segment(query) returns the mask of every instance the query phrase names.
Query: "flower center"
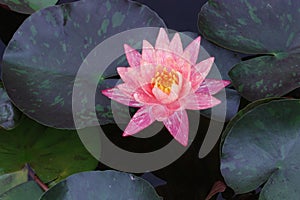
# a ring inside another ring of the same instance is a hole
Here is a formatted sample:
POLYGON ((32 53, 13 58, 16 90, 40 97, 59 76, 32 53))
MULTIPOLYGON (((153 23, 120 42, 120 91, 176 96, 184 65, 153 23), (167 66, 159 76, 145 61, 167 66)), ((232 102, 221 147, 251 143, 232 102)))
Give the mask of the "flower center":
POLYGON ((158 70, 156 72, 155 76, 152 78, 151 83, 152 88, 155 87, 159 88, 160 90, 169 95, 171 91, 171 88, 173 84, 177 84, 178 86, 178 76, 175 70, 173 69, 170 71, 169 72, 165 66, 161 71, 161 66, 157 66, 158 70))

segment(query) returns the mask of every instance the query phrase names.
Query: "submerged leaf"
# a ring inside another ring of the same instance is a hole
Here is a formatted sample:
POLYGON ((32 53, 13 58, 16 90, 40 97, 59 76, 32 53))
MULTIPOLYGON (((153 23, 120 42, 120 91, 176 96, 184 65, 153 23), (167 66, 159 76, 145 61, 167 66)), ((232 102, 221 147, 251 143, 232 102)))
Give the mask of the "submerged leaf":
POLYGON ((97 160, 92 157, 84 147, 75 131, 60 130, 47 127, 39 124, 28 118, 24 118, 16 128, 10 131, 0 130, 0 158, 1 162, 0 169, 0 173, 7 173, 19 170, 27 163, 32 167, 43 182, 47 182, 55 180, 56 182, 74 173, 87 170, 91 170, 95 168, 97 164, 97 160))
POLYGON ((41 195, 43 194, 43 192, 41 188, 33 181, 31 181, 23 183, 0 195, 0 199, 3 200, 39 200, 41 195))
POLYGON ((28 181, 28 172, 27 168, 25 168, 21 170, 16 172, 5 174, 1 175, 0 178, 0 195, 5 192, 14 187, 18 185, 28 181))

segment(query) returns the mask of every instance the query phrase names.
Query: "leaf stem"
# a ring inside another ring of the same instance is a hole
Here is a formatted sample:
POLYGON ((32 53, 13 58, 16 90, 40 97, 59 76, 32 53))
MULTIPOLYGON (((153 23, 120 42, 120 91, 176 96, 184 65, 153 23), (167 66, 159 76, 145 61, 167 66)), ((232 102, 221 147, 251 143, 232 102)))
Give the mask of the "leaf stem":
POLYGON ((49 188, 35 173, 33 170, 29 170, 28 174, 30 178, 32 178, 41 188, 45 193, 49 188))

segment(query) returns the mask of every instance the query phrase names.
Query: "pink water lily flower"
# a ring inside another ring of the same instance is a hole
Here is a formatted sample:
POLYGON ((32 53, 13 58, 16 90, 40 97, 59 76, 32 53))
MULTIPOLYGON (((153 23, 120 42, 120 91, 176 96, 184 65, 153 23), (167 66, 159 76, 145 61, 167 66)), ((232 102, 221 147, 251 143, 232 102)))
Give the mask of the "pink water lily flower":
POLYGON ((229 81, 210 79, 205 79, 211 68, 214 61, 213 56, 196 64, 200 48, 200 36, 192 42, 183 50, 182 43, 179 35, 177 32, 170 42, 166 31, 161 28, 156 41, 155 48, 147 41, 143 40, 142 54, 125 44, 124 46, 127 59, 130 67, 118 67, 117 70, 124 83, 118 85, 114 88, 103 90, 102 93, 108 97, 122 104, 134 107, 140 107, 131 120, 124 131, 123 136, 127 136, 135 134, 150 125, 156 120, 162 122, 176 140, 184 146, 188 145, 189 124, 186 109, 194 110, 198 110, 210 108, 220 103, 221 101, 212 96, 218 92, 230 83, 229 81))

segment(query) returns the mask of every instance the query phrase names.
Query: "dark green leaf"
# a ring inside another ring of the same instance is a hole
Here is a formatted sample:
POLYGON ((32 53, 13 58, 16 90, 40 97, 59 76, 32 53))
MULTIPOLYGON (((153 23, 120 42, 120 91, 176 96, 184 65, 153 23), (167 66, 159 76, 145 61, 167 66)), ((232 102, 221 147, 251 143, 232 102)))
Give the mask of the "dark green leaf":
POLYGON ((144 200, 159 200, 161 199, 156 193, 153 187, 149 183, 142 179, 133 175, 121 172, 113 171, 95 171, 91 172, 85 172, 74 175, 69 177, 65 180, 61 182, 54 186, 44 194, 41 198, 41 200, 83 200, 93 200, 97 199, 106 200, 130 200, 128 199, 137 200, 139 199, 144 200))
POLYGON ((250 106, 230 122, 224 133, 226 136, 223 142, 221 160, 221 171, 227 184, 234 189, 236 193, 245 193, 255 189, 266 182, 260 194, 260 199, 272 200, 293 199, 297 199, 300 194, 298 189, 300 184, 300 170, 299 166, 300 144, 299 136, 300 124, 300 100, 288 99, 272 100, 258 103, 254 102, 254 106, 250 106))
POLYGON ((33 181, 29 181, 29 182, 24 183, 12 189, 1 195, 0 196, 0 200, 39 200, 40 197, 43 193, 42 189, 34 182, 33 181))
MULTIPOLYGON (((82 1, 51 7, 38 11, 25 20, 8 45, 3 58, 2 77, 9 96, 19 109, 32 118, 43 124, 54 127, 63 128, 74 128, 74 124, 72 112, 72 94, 75 78, 80 67, 87 55, 99 44, 110 37, 129 29, 151 26, 164 26, 163 21, 152 11, 149 8, 136 3, 120 0, 82 0, 82 1)), ((95 98, 97 115, 101 124, 113 122, 111 115, 110 102, 108 98, 101 94, 100 90, 97 89, 95 98)), ((94 77, 84 77, 81 83, 89 85, 99 83, 99 88, 104 88, 103 83, 103 79, 116 73, 115 67, 120 66, 125 66, 121 59, 118 65, 114 65, 102 76, 94 74, 94 77)), ((95 58, 111 56, 114 51, 119 50, 123 52, 123 48, 124 42, 116 47, 107 46, 104 52, 93 54, 95 58)), ((135 45, 141 44, 142 40, 136 41, 134 36, 128 35, 125 40, 135 45)), ((90 104, 90 102, 86 102, 86 96, 82 95, 81 105, 90 104)), ((85 122, 89 116, 89 112, 83 108, 80 116, 86 113, 85 122)), ((102 60, 98 60, 97 65, 104 69, 108 66, 103 66, 102 60)), ((146 37, 146 34, 139 37, 146 37)))
POLYGON ((259 54, 261 57, 248 60, 239 64, 231 70, 230 74, 233 84, 242 95, 249 100, 254 100, 265 97, 281 96, 299 87, 300 85, 300 68, 298 65, 300 58, 299 49, 300 51, 300 37, 299 33, 300 29, 299 23, 300 17, 300 2, 296 0, 289 0, 285 1, 275 0, 269 1, 263 0, 241 0, 233 1, 211 0, 203 6, 199 15, 199 28, 201 33, 208 39, 226 48, 237 51, 249 54, 259 54))
POLYGON ((8 131, 4 130, 0 130, 0 160, 2 161, 0 167, 0 173, 6 173, 13 172, 21 169, 27 162, 34 169, 43 182, 48 182, 55 179, 56 182, 74 173, 82 171, 91 170, 95 168, 97 164, 97 160, 90 155, 84 147, 75 131, 60 130, 46 127, 37 123, 25 117, 15 129, 8 131))
POLYGON ((29 14, 30 14, 40 9, 48 7, 56 4, 58 0, 43 0, 39 1, 33 0, 0 0, 0 4, 3 4, 8 6, 11 10, 22 13, 29 14))

